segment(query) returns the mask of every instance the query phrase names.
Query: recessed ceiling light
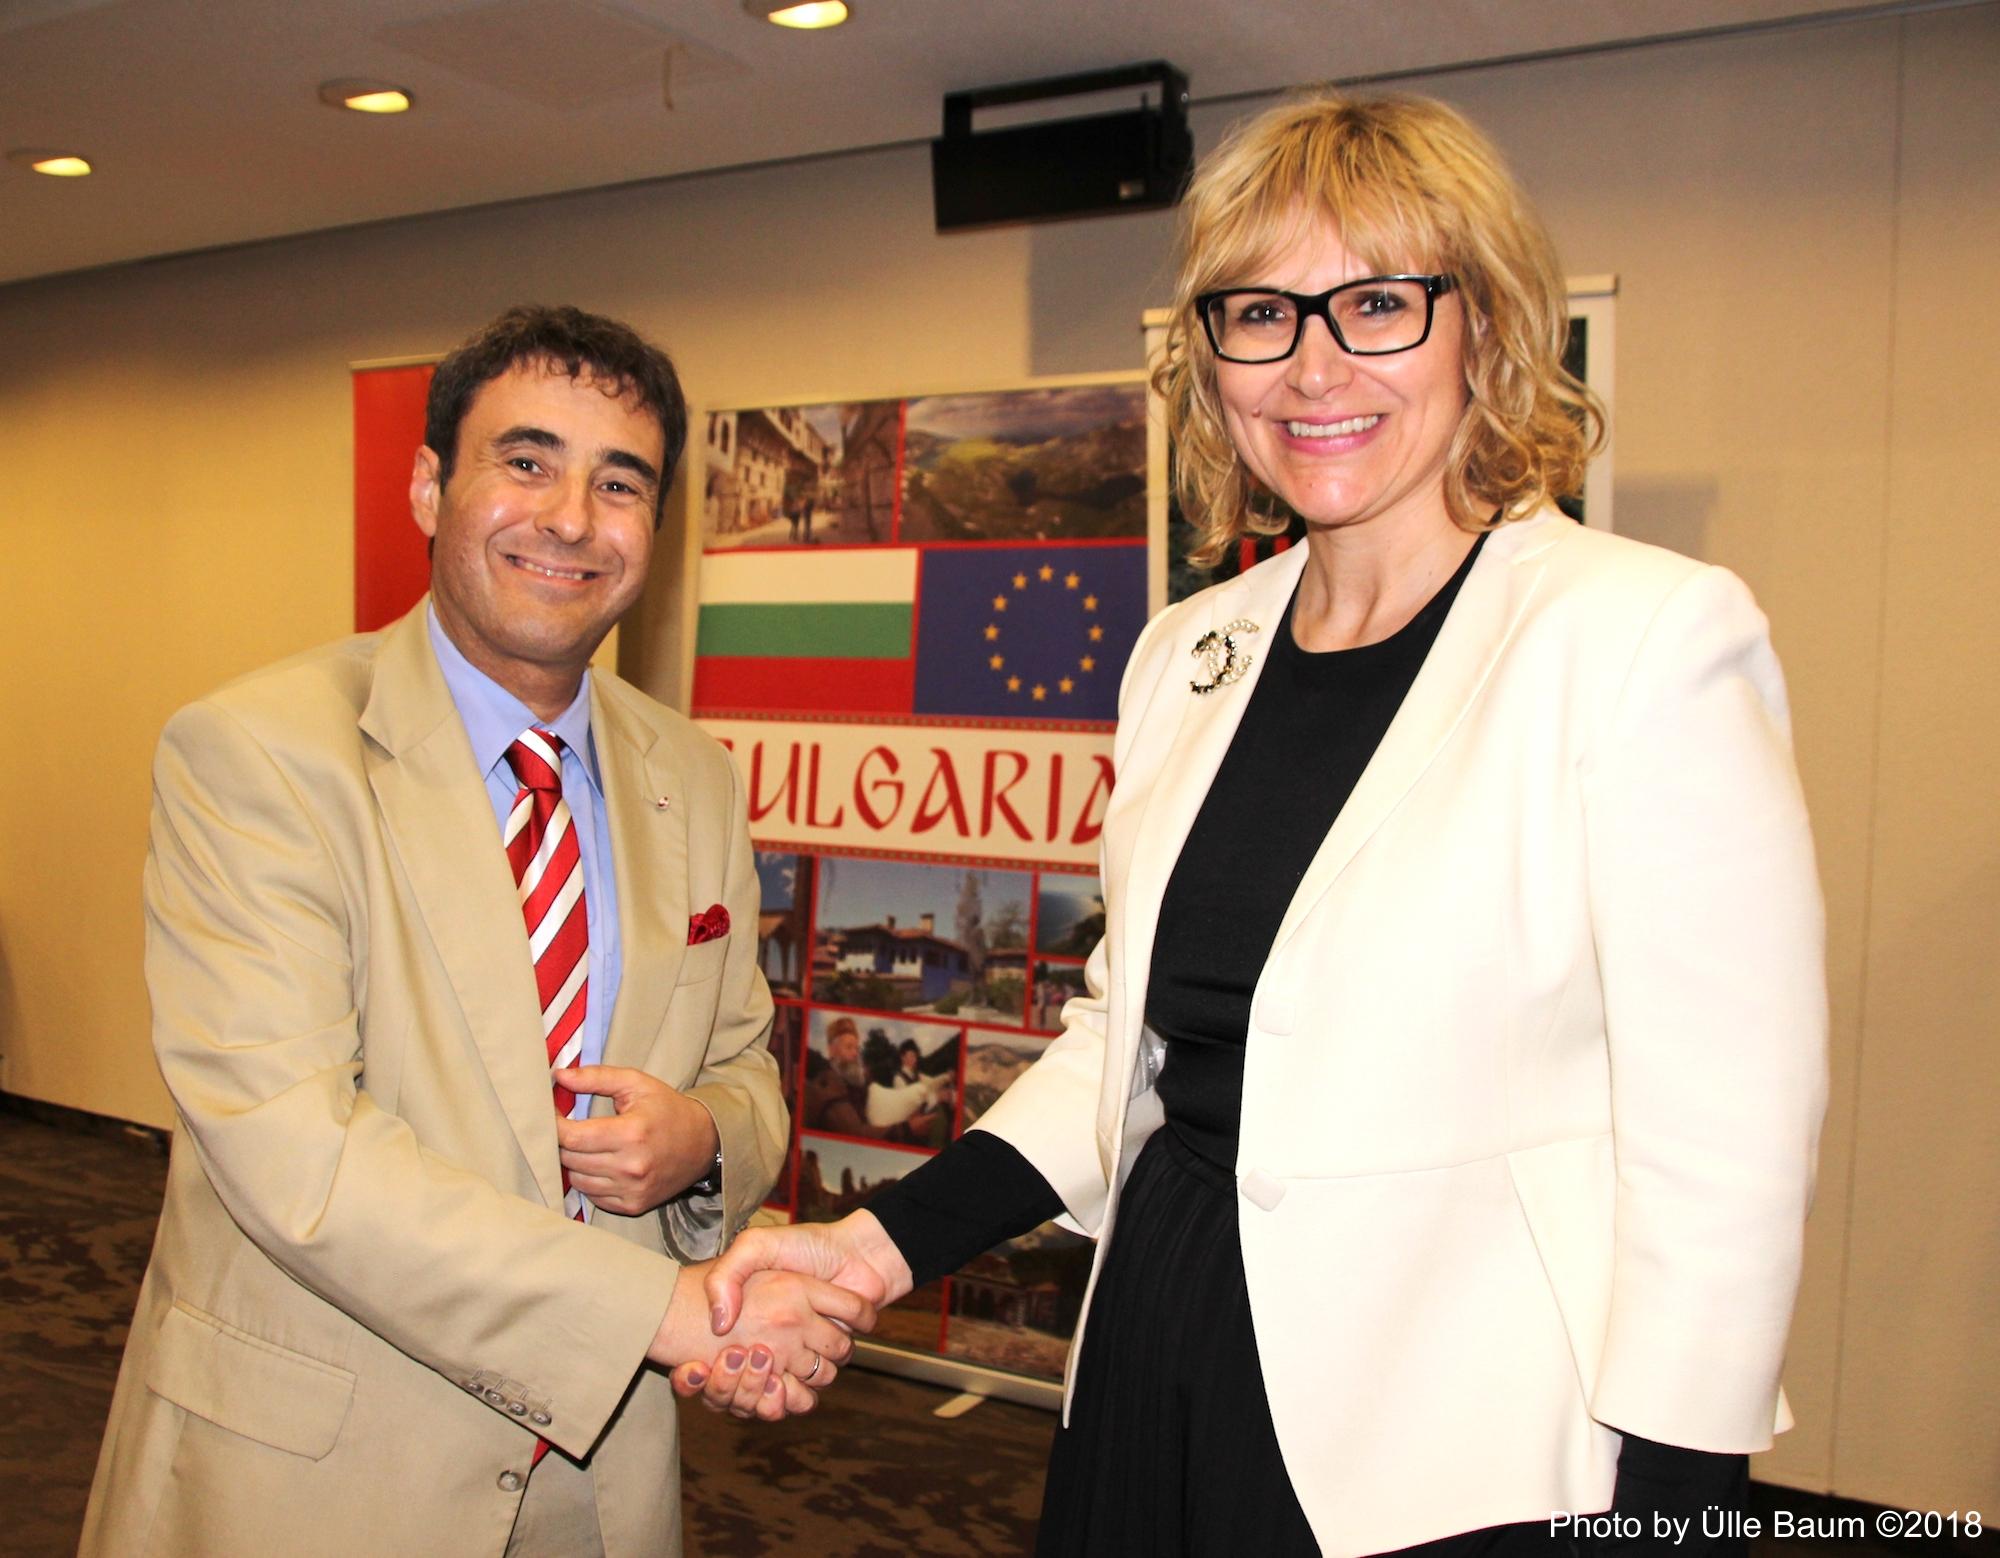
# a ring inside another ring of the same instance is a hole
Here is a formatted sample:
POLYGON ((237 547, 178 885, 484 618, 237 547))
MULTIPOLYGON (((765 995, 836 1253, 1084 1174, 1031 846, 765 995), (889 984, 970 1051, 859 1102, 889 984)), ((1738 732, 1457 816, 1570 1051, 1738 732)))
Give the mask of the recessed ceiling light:
POLYGON ((46 149, 19 149, 6 153, 7 161, 17 166, 50 176, 68 178, 86 176, 94 170, 88 160, 77 154, 46 149))
POLYGON ((393 114, 405 112, 413 106, 413 99, 406 89, 375 81, 344 79, 323 83, 318 90, 319 100, 328 106, 372 114, 393 114))
POLYGON ((744 0, 745 8, 750 14, 782 26, 801 30, 822 29, 839 25, 849 19, 850 11, 844 0, 744 0))

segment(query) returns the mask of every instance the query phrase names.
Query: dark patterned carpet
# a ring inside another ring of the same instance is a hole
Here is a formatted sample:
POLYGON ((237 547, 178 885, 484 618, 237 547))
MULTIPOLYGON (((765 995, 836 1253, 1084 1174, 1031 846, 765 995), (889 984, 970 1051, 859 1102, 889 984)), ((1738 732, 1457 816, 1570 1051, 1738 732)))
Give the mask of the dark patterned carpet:
MULTIPOLYGON (((751 1558, 780 1554, 818 1558, 951 1558, 1024 1554, 1031 1546, 1053 1416, 1042 1411, 992 1400, 949 1422, 931 1415, 950 1392, 855 1369, 810 1417, 775 1426, 745 1425, 689 1405, 683 1411, 687 1558, 751 1558)), ((46 1558, 73 1553, 130 1314, 147 1257, 164 1182, 165 1154, 151 1134, 60 1127, 22 1116, 0 1101, 0 1556, 46 1558)))

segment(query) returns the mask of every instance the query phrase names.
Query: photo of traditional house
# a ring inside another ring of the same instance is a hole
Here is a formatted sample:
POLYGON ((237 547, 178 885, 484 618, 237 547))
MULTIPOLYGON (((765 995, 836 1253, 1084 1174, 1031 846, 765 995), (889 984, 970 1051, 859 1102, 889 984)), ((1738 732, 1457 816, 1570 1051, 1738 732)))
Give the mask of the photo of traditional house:
POLYGON ((759 965, 775 996, 802 996, 806 970, 810 960, 810 922, 814 859, 811 855, 758 851, 755 856, 761 899, 757 931, 759 965))
POLYGON ((1024 1008, 1029 873, 830 856, 819 856, 819 898, 812 978, 815 999, 832 1004, 892 1012, 913 1012, 1019 1024, 1024 1008))
POLYGON ((1052 1379, 1061 1377, 1072 1331, 1079 1315, 1092 1261, 1093 1245, 1090 1241, 1050 1223, 981 1255, 960 1270, 951 1281, 946 1351, 989 1366, 1052 1379))

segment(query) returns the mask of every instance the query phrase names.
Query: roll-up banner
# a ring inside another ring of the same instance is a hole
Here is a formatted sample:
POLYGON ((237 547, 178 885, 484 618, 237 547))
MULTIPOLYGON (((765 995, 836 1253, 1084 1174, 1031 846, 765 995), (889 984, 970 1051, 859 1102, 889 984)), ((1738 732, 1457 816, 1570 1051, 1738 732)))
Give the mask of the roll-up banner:
MULTIPOLYGON (((795 1119, 792 1157, 768 1209, 779 1218, 825 1221, 856 1208, 969 1128, 1053 1038, 1105 921, 1097 870, 1121 671, 1157 598, 1148 524, 1159 502, 1143 375, 1128 373, 957 394, 707 411, 697 426, 688 486, 700 548, 690 702, 695 719, 733 751, 745 780, 763 895, 758 951, 780 1009, 776 1040, 795 1119)), ((992 1390, 995 1371, 1044 1387, 1004 1393, 1042 1400, 1059 1378, 1090 1268, 1089 1242, 1051 1223, 999 1246, 885 1312, 871 1357, 887 1352, 925 1376, 992 1390)))

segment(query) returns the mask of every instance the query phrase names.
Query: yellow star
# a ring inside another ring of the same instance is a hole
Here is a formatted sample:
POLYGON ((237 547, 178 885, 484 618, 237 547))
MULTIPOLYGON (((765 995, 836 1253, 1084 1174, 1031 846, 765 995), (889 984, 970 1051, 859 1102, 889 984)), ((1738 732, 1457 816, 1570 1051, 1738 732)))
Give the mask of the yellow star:
POLYGON ((1020 690, 1021 684, 1021 679, 1017 676, 1009 676, 1007 680, 1007 690, 1011 692, 1016 692, 1020 690))
POLYGON ((1015 589, 1024 589, 1027 583, 1027 576, 1023 573, 1017 573, 1013 579, 1013 585, 1015 589))
POLYGON ((990 657, 989 662, 990 668, 997 670, 1002 669, 1004 665, 1004 656, 999 654, 995 654, 990 657))
POLYGON ((1003 611, 1007 608, 1008 602, 1006 596, 996 596, 993 600, 992 604, 994 611, 1003 611))
POLYGON ((1039 577, 1044 583, 1052 580, 1054 572, 1052 566, 1044 564, 1039 571, 1039 577))
POLYGON ((1099 625, 1093 625, 1089 630, 1089 638, 1093 641, 1101 641, 1103 634, 1103 628, 1099 625))
POLYGON ((1094 657, 1085 654, 1080 661, 1080 667, 1083 671, 1088 672, 1094 671, 1095 663, 1094 657))
POLYGON ((1083 602, 1083 606, 1086 611, 1095 611, 1098 603, 1098 598, 1093 595, 1085 595, 1083 602))
POLYGON ((985 629, 985 636, 988 641, 997 640, 1000 631, 996 624, 989 624, 985 629))
POLYGON ((1079 575, 1071 571, 1065 578, 1065 587, 1071 589, 1075 589, 1078 585, 1080 581, 1079 575))
POLYGON ((1058 684, 1059 689, 1062 693, 1067 694, 1073 691, 1074 684, 1071 678, 1067 677, 1062 677, 1058 684))
POLYGON ((1031 690, 1032 696, 1035 701, 1043 701, 1046 696, 1046 687, 1041 684, 1037 684, 1031 690))

